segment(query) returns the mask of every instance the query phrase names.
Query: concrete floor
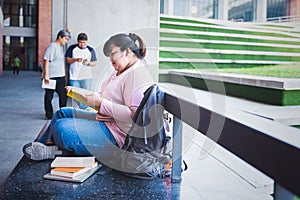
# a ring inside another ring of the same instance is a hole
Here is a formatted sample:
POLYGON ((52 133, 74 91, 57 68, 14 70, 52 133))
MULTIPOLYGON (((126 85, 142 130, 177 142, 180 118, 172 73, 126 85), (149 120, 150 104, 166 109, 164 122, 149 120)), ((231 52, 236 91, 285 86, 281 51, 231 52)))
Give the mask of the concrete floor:
MULTIPOLYGON (((0 169, 0 185, 6 179, 23 155, 22 150, 23 145, 34 140, 45 122, 44 117, 44 110, 43 105, 44 91, 41 87, 41 76, 39 72, 20 71, 20 75, 13 75, 12 71, 4 71, 3 75, 0 78, 0 128, 0 150, 1 154, 0 161, 1 162, 0 169)), ((59 106, 55 96, 53 103, 55 110, 59 106)))
MULTIPOLYGON (((180 189, 180 199, 267 199, 272 199, 270 195, 273 189, 272 180, 265 176, 217 145, 212 144, 211 148, 203 151, 201 144, 208 141, 204 136, 193 131, 188 126, 184 125, 183 157, 187 162, 189 166, 189 170, 183 173, 183 178, 180 189)), ((21 71, 19 76, 14 76, 11 71, 5 71, 0 78, 0 128, 0 151, 2 156, 0 158, 0 186, 23 156, 22 149, 23 145, 35 139, 45 122, 44 118, 43 99, 44 91, 41 87, 40 73, 36 72, 25 72, 21 71)), ((219 106, 220 102, 215 102, 216 96, 206 92, 192 89, 193 98, 189 98, 185 93, 191 93, 184 87, 167 84, 162 84, 167 88, 173 91, 177 90, 182 97, 187 98, 195 103, 200 102, 208 107, 219 106)), ((228 97, 224 98, 219 96, 219 99, 226 100, 226 105, 227 109, 237 109, 241 110, 245 109, 252 110, 268 108, 268 113, 277 107, 259 104, 245 100, 228 97)), ((53 104, 58 108, 57 96, 55 96, 53 104)), ((294 109, 300 109, 297 105, 294 109)))

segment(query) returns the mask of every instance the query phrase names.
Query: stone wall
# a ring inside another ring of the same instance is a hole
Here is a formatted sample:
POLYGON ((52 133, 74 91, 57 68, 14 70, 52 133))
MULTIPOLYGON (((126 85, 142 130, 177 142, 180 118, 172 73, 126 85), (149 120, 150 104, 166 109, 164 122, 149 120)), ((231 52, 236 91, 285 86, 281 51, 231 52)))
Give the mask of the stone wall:
POLYGON ((111 36, 118 33, 128 33, 133 32, 141 36, 144 40, 148 49, 146 58, 151 72, 156 80, 158 79, 158 57, 159 35, 159 0, 129 0, 131 1, 116 0, 112 1, 108 0, 105 1, 93 0, 86 1, 76 0, 67 1, 66 10, 66 26, 70 28, 72 32, 72 40, 67 44, 70 45, 76 42, 77 35, 81 32, 86 32, 89 37, 89 44, 96 49, 96 51, 98 58, 98 63, 95 69, 95 85, 101 85, 101 81, 105 79, 106 75, 110 74, 112 69, 108 58, 103 55, 103 46, 107 39, 111 36))

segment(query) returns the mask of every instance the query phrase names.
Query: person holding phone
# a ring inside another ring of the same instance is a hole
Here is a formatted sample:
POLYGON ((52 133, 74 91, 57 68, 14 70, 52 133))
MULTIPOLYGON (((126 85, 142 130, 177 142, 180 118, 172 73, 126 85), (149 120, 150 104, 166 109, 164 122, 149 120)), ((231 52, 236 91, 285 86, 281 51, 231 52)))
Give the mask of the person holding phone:
MULTIPOLYGON (((95 67, 96 65, 97 58, 95 50, 90 46, 88 44, 88 37, 86 33, 79 33, 77 37, 77 44, 74 44, 69 47, 65 55, 67 63, 70 64, 69 75, 70 82, 70 86, 72 86, 86 89, 90 90, 93 76, 92 75, 92 67, 95 67)), ((79 108, 83 109, 87 109, 88 107, 87 106, 83 104, 78 102, 79 106, 79 108)))

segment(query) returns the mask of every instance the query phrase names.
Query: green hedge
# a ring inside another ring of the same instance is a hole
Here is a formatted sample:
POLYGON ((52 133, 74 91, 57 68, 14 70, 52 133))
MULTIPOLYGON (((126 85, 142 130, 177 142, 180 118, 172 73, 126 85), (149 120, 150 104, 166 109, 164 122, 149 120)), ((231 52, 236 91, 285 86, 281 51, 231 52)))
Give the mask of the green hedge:
POLYGON ((300 48, 291 48, 281 47, 263 46, 255 46, 255 44, 253 44, 253 46, 248 45, 234 44, 225 44, 205 43, 199 43, 191 40, 190 42, 180 41, 166 41, 162 40, 158 43, 160 47, 171 47, 186 48, 190 48, 209 49, 213 49, 240 50, 259 51, 281 52, 296 52, 300 53, 300 48))
POLYGON ((190 34, 174 33, 170 32, 170 33, 165 32, 161 32, 160 35, 160 37, 171 38, 175 38, 194 39, 212 40, 229 41, 247 42, 260 43, 281 44, 296 45, 300 45, 300 41, 293 41, 275 40, 267 40, 261 39, 247 38, 243 38, 227 36, 215 36, 196 34, 190 34))
POLYGON ((220 93, 226 95, 232 96, 269 104, 286 106, 291 105, 300 105, 300 90, 286 90, 270 88, 233 83, 223 82, 192 77, 181 75, 167 74, 163 74, 159 76, 159 82, 166 82, 173 83, 199 89, 206 90, 212 92, 220 93))
POLYGON ((222 29, 223 25, 211 23, 204 21, 182 18, 177 18, 161 17, 161 23, 159 27, 169 29, 169 32, 160 32, 160 38, 171 38, 175 39, 174 41, 170 41, 161 39, 159 42, 159 47, 171 47, 180 49, 172 52, 162 50, 158 53, 160 58, 172 58, 195 59, 208 59, 229 60, 233 60, 233 62, 229 64, 224 63, 216 64, 208 62, 207 63, 171 62, 160 61, 160 68, 164 69, 168 69, 172 68, 177 69, 228 68, 245 68, 259 66, 267 66, 263 64, 240 64, 234 63, 234 61, 245 60, 270 61, 300 62, 300 56, 290 56, 280 55, 281 52, 294 53, 300 53, 300 47, 295 46, 300 44, 299 38, 289 35, 291 33, 300 33, 299 31, 293 31, 294 26, 285 26, 278 24, 258 24, 254 27, 249 26, 248 29, 251 31, 245 30, 237 30, 235 27, 225 26, 229 29, 222 29), (184 52, 183 48, 208 49, 244 51, 249 51, 262 52, 260 55, 247 54, 243 55, 239 54, 206 53, 201 51, 197 52, 184 52), (176 33, 176 30, 189 30, 205 32, 223 33, 227 36, 220 36, 191 33, 186 34, 182 33, 176 33), (281 28, 281 33, 277 33, 269 28, 268 32, 259 32, 256 30, 263 30, 267 29, 266 26, 277 28, 281 28), (251 38, 251 35, 260 36, 267 36, 278 37, 279 40, 274 39, 270 40, 263 38, 251 38), (231 40, 233 42, 248 42, 254 45, 234 44, 230 44, 231 40), (188 23, 191 25, 169 24, 166 22, 179 22, 188 23), (296 38, 297 41, 290 41, 280 40, 280 38, 296 38), (263 52, 277 52, 279 55, 264 55, 263 52), (258 46, 257 43, 268 44, 275 44, 278 46, 258 46), (243 34, 247 34, 246 38, 240 37, 236 35, 236 37, 230 34, 243 34), (214 41, 214 43, 206 42, 197 42, 196 39, 214 41), (187 39, 187 41, 177 41, 176 38, 187 39), (228 41, 227 45, 216 41, 228 41), (208 25, 207 27, 201 27, 201 24, 208 25), (284 47, 284 45, 291 45, 291 47, 284 47))
POLYGON ((269 65, 255 64, 248 64, 240 63, 242 64, 232 63, 203 63, 179 62, 172 62, 160 61, 159 64, 159 68, 162 69, 208 69, 227 68, 248 68, 262 66, 267 66, 269 65))
POLYGON ((161 22, 162 21, 176 22, 187 23, 198 24, 213 25, 217 25, 215 24, 206 22, 191 20, 193 19, 188 19, 172 18, 164 17, 160 17, 161 22))
MULTIPOLYGON (((222 25, 214 23, 212 23, 196 20, 190 19, 176 18, 164 17, 160 17, 160 18, 161 23, 170 22, 174 22, 196 24, 212 25, 217 26, 222 26, 222 25)), ((266 30, 266 27, 278 28, 283 29, 287 29, 284 31, 291 33, 293 33, 300 34, 300 32, 298 31, 294 31, 293 28, 295 27, 288 25, 270 24, 258 24, 253 28, 257 28, 262 30, 266 30), (260 27, 262 28, 259 28, 260 27)), ((249 26, 248 28, 252 28, 254 27, 249 26)))
POLYGON ((300 55, 299 57, 289 56, 281 56, 265 55, 261 55, 241 54, 229 54, 211 53, 191 52, 178 52, 172 51, 174 52, 164 51, 160 51, 159 53, 159 57, 162 58, 183 58, 190 59, 188 58, 195 59, 216 59, 237 60, 249 60, 276 61, 300 61, 300 55))
POLYGON ((242 34, 252 35, 265 36, 277 37, 294 38, 298 38, 285 34, 278 33, 272 32, 264 32, 248 31, 240 30, 228 29, 224 29, 209 27, 192 26, 184 25, 172 24, 168 24, 160 23, 160 28, 170 29, 181 30, 199 31, 214 32, 223 33, 242 34))

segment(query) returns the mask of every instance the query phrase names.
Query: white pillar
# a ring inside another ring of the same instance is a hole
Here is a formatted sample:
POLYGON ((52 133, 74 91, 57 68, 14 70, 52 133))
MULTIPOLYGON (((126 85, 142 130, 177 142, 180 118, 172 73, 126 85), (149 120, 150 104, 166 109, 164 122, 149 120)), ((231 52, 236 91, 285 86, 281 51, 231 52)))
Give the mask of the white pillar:
MULTIPOLYGON (((57 34, 60 30, 65 29, 65 23, 66 25, 65 18, 66 13, 65 8, 65 0, 52 0, 52 41, 55 41, 57 34)), ((78 14, 79 12, 76 14, 78 14)))
MULTIPOLYGON (((19 12, 19 27, 23 27, 24 23, 23 22, 24 18, 23 17, 23 9, 24 8, 20 7, 19 12)), ((24 42, 24 37, 22 36, 20 36, 20 44, 22 45, 24 42)))
POLYGON ((256 0, 256 21, 259 22, 266 22, 267 18, 266 20, 267 16, 267 0, 256 0))
POLYGON ((172 0, 168 0, 168 15, 173 15, 174 7, 174 1, 172 0))
POLYGON ((223 20, 228 20, 228 0, 218 0, 218 19, 223 20))

